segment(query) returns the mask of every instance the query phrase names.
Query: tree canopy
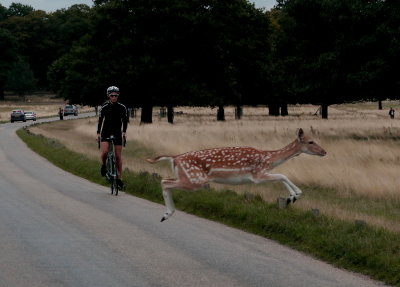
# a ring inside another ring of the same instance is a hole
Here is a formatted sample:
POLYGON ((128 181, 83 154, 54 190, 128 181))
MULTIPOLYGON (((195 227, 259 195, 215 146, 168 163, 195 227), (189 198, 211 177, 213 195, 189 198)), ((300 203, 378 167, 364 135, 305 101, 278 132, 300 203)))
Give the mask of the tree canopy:
MULTIPOLYGON (((31 71, 39 89, 51 89, 72 103, 96 105, 105 100, 105 90, 108 85, 120 86, 123 101, 130 107, 141 107, 149 112, 154 105, 172 107, 178 105, 222 106, 227 105, 266 105, 279 108, 289 104, 314 104, 323 106, 326 118, 328 105, 352 101, 398 99, 400 83, 399 63, 400 15, 398 0, 278 0, 278 5, 270 11, 258 9, 246 0, 94 0, 94 6, 76 5, 49 14, 26 5, 14 3, 7 8, 0 5, 0 45, 3 49, 0 58, 0 67, 22 66, 31 71)), ((11 79, 4 69, 0 69, 0 97, 11 79)))

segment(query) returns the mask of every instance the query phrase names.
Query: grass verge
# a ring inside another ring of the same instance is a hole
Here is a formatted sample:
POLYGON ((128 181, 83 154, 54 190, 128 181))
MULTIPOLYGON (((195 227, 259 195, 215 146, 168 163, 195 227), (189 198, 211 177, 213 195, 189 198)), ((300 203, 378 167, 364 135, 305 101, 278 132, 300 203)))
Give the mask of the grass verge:
MULTIPOLYGON (((339 267, 361 273, 391 285, 400 286, 400 234, 360 223, 351 223, 308 212, 296 210, 289 207, 283 210, 278 209, 275 205, 264 202, 260 197, 249 195, 239 195, 231 191, 218 192, 214 190, 203 190, 196 192, 188 192, 174 191, 174 199, 177 209, 272 239, 301 251, 305 252, 339 267)), ((56 141, 40 136, 31 134, 28 129, 20 129, 17 133, 26 143, 30 148, 56 165, 70 172, 100 184, 106 185, 105 180, 99 176, 99 163, 88 159, 83 155, 72 152, 56 141)), ((145 172, 135 173, 125 170, 124 178, 127 193, 159 203, 163 203, 160 186, 160 178, 145 172)))

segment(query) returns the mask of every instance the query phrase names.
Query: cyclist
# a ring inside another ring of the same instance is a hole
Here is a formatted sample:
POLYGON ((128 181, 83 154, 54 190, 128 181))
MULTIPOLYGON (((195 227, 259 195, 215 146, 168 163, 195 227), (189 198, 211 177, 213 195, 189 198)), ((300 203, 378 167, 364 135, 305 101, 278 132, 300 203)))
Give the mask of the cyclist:
POLYGON ((118 100, 120 92, 118 87, 114 86, 107 87, 107 94, 108 100, 101 107, 99 114, 99 118, 97 130, 97 140, 100 141, 101 159, 102 163, 101 170, 101 175, 106 176, 106 160, 109 146, 109 142, 105 139, 112 135, 115 137, 114 142, 115 146, 116 164, 117 164, 118 176, 117 183, 120 189, 123 189, 123 183, 121 179, 122 171, 122 159, 121 155, 122 147, 122 142, 126 140, 126 133, 128 122, 128 115, 126 106, 119 102, 118 100))

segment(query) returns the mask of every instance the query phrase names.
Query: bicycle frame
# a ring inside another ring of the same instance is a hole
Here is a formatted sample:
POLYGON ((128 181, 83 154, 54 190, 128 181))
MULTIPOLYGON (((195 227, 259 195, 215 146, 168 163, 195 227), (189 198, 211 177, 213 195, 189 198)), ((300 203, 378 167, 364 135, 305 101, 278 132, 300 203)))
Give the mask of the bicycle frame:
MULTIPOLYGON (((106 177, 110 184, 111 193, 112 195, 115 191, 115 196, 119 195, 118 194, 118 184, 117 186, 118 171, 116 163, 115 149, 115 145, 114 142, 115 138, 112 134, 109 138, 104 138, 109 142, 108 155, 107 153, 106 164, 106 177)), ((123 140, 123 144, 125 147, 126 142, 125 137, 123 140)), ((100 149, 100 141, 98 144, 100 149)))
MULTIPOLYGON (((117 184, 118 172, 116 164, 116 160, 114 142, 115 137, 112 135, 108 138, 104 138, 109 142, 108 155, 107 153, 106 164, 106 177, 107 179, 110 183, 111 194, 114 194, 114 190, 117 197, 118 193, 118 186, 117 184)), ((100 140, 98 143, 98 147, 100 148, 100 140)))

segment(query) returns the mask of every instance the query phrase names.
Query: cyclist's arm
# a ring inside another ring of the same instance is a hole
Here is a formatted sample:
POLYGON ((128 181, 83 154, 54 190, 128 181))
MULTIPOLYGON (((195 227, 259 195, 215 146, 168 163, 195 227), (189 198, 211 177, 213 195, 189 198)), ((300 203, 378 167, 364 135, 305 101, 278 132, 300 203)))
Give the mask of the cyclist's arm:
POLYGON ((122 132, 124 136, 125 134, 127 129, 128 121, 128 113, 126 107, 124 107, 124 110, 122 114, 122 132))
POLYGON ((100 133, 103 125, 104 119, 104 112, 103 114, 101 110, 100 109, 99 116, 99 121, 97 125, 97 140, 100 140, 100 133))
POLYGON ((99 136, 101 131, 104 119, 104 112, 103 114, 101 110, 99 113, 99 118, 97 128, 97 135, 99 136))

